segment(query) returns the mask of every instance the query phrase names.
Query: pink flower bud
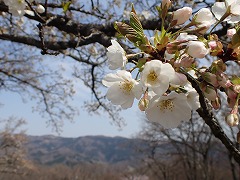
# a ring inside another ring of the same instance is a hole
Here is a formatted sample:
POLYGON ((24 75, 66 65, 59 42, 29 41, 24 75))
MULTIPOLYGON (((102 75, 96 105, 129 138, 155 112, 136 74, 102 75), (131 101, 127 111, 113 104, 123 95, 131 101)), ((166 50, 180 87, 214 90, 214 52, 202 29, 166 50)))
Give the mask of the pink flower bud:
POLYGON ((184 24, 188 19, 189 21, 189 19, 192 14, 192 8, 188 7, 184 7, 182 8, 177 10, 173 12, 173 20, 171 21, 175 21, 177 22, 176 25, 179 25, 184 24))
POLYGON ((227 37, 232 38, 235 33, 236 35, 236 29, 234 28, 230 28, 232 29, 228 29, 227 32, 227 37))
POLYGON ((235 114, 231 113, 227 115, 225 119, 226 123, 231 127, 236 126, 239 124, 239 119, 238 114, 235 114))
POLYGON ((209 52, 210 51, 206 48, 204 43, 199 41, 190 41, 188 42, 187 53, 194 58, 204 58, 209 52))
POLYGON ((217 42, 215 41, 210 41, 208 44, 211 50, 214 50, 217 46, 217 42))

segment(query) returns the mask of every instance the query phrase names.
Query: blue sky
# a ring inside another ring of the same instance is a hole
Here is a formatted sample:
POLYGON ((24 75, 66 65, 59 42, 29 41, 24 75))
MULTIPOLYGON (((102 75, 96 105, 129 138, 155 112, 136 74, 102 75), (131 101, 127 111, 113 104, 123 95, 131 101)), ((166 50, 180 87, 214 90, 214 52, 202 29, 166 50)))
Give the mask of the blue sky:
MULTIPOLYGON (((69 122, 68 120, 64 120, 64 125, 62 128, 62 132, 59 136, 70 137, 76 137, 90 135, 120 136, 129 137, 134 136, 140 129, 142 120, 141 111, 138 109, 136 101, 133 107, 127 110, 123 110, 121 114, 125 120, 127 126, 123 126, 120 131, 118 125, 116 125, 109 119, 107 114, 102 113, 101 116, 95 115, 91 116, 85 111, 84 111, 82 107, 85 100, 93 98, 89 89, 85 87, 81 81, 76 79, 73 79, 72 75, 74 66, 79 63, 68 58, 64 58, 61 56, 53 57, 55 56, 42 56, 43 60, 43 66, 47 66, 51 67, 51 69, 59 71, 62 67, 66 70, 61 72, 65 78, 69 79, 74 80, 74 85, 76 93, 75 97, 73 97, 74 101, 71 103, 79 109, 79 115, 75 117, 73 123, 69 122)), ((26 133, 30 135, 45 135, 49 134, 58 135, 56 132, 52 131, 53 128, 47 124, 47 120, 41 117, 37 112, 33 112, 32 109, 37 106, 36 101, 30 99, 30 97, 24 97, 24 103, 20 95, 16 94, 18 93, 7 92, 3 90, 0 93, 1 104, 0 108, 1 114, 1 119, 6 119, 12 116, 25 119, 27 123, 22 129, 26 129, 26 133)), ((106 92, 107 89, 101 89, 106 92)))
MULTIPOLYGON (((138 109, 136 102, 133 107, 127 110, 122 110, 121 114, 125 120, 126 125, 120 131, 118 126, 113 124, 107 115, 102 113, 101 116, 96 115, 90 116, 87 112, 82 109, 82 102, 87 98, 92 97, 88 90, 81 85, 76 87, 76 91, 82 92, 80 93, 75 98, 74 104, 79 108, 79 116, 75 117, 73 123, 68 122, 70 121, 65 120, 62 130, 63 132, 59 135, 66 137, 75 137, 89 135, 95 135, 118 136, 130 137, 136 134, 140 130, 142 119, 142 113, 138 109)), ((47 125, 46 119, 44 119, 36 112, 32 112, 32 107, 36 106, 36 102, 31 100, 26 97, 27 102, 24 102, 18 94, 10 93, 1 91, 0 97, 1 99, 0 103, 4 104, 0 107, 1 115, 1 119, 6 118, 12 116, 25 119, 27 121, 27 125, 25 127, 27 134, 34 135, 41 135, 52 134, 57 135, 53 130, 52 132, 52 127, 47 125)), ((56 57, 58 63, 62 65, 71 73, 71 63, 64 61, 61 62, 61 57, 56 57)), ((49 62, 53 63, 51 66, 54 67, 53 61, 54 57, 50 57, 51 61, 47 60, 45 55, 44 58, 49 66, 49 62)), ((120 13, 124 9, 118 9, 120 13)))
MULTIPOLYGON (((118 126, 113 124, 106 114, 102 114, 101 116, 95 115, 92 116, 82 109, 81 108, 82 104, 79 103, 79 115, 75 118, 73 123, 68 121, 64 121, 63 131, 59 136, 68 137, 76 137, 90 135, 120 136, 127 137, 131 137, 135 134, 140 130, 142 120, 140 111, 137 108, 136 103, 133 108, 127 110, 123 110, 121 114, 125 118, 126 125, 120 131, 118 126)), ((51 126, 47 126, 46 120, 41 117, 37 112, 32 112, 32 108, 36 102, 30 100, 23 102, 21 98, 18 94, 3 92, 0 95, 2 105, 0 109, 1 113, 1 118, 7 118, 11 116, 24 119, 28 122, 22 129, 26 129, 27 134, 32 135, 44 135, 48 134, 59 135, 53 131, 51 126)), ((81 102, 85 99, 83 98, 77 100, 81 102)), ((91 95, 90 94, 86 94, 86 98, 91 95)))

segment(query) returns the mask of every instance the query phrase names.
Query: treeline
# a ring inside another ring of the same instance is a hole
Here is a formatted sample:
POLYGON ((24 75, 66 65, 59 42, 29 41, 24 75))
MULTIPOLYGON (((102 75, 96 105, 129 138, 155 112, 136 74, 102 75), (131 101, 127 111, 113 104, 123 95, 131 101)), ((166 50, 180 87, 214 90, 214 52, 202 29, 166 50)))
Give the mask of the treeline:
MULTIPOLYGON (((140 164, 136 165, 136 167, 131 167, 126 164, 118 165, 113 165, 100 163, 90 164, 91 163, 80 164, 73 167, 69 167, 66 165, 61 164, 52 166, 42 166, 34 165, 29 168, 25 168, 24 170, 19 167, 18 170, 5 172, 3 171, 0 172, 0 180, 28 180, 32 179, 39 180, 102 180, 160 180, 158 179, 168 180, 189 179, 189 177, 186 173, 186 167, 182 161, 180 155, 175 155, 173 158, 169 157, 162 157, 162 159, 149 160, 145 160, 140 164), (165 159, 165 162, 162 160, 165 159)), ((201 168, 202 164, 196 164, 196 168, 188 172, 195 180, 209 179, 213 180, 226 179, 231 180, 239 177, 234 177, 233 170, 230 168, 234 167, 236 172, 238 170, 238 166, 231 166, 230 162, 229 162, 227 157, 223 155, 221 160, 209 160, 206 165, 208 166, 209 171, 205 172, 203 168, 201 168)), ((193 162, 197 159, 192 159, 193 162)))

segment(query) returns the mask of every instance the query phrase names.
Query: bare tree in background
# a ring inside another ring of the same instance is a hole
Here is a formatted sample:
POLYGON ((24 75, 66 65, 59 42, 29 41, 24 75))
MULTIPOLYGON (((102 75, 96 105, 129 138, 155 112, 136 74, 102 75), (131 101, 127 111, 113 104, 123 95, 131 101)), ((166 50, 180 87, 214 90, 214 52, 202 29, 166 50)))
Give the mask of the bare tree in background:
POLYGON ((25 148, 26 138, 25 133, 22 129, 22 127, 25 123, 25 121, 21 119, 17 119, 12 117, 4 121, 3 119, 0 124, 4 126, 1 130, 0 135, 0 178, 2 178, 6 175, 10 174, 25 175, 29 170, 33 170, 33 165, 30 160, 27 159, 27 153, 25 148))
MULTIPOLYGON (((3 93, 4 90, 20 94, 24 98, 29 95, 39 101, 35 109, 44 115, 48 117, 49 121, 57 131, 62 122, 67 119, 71 120, 77 112, 75 108, 70 105, 69 101, 74 94, 73 79, 78 83, 82 83, 91 90, 92 97, 90 101, 85 102, 84 106, 89 112, 94 113, 106 112, 116 123, 120 123, 119 108, 110 104, 105 99, 105 94, 102 90, 101 80, 106 70, 106 47, 111 45, 110 40, 114 37, 118 37, 114 28, 114 22, 123 20, 128 23, 128 17, 125 10, 130 11, 130 3, 133 3, 138 12, 142 12, 143 8, 151 13, 152 17, 147 18, 141 14, 141 22, 144 29, 150 34, 155 30, 161 28, 161 21, 155 8, 160 2, 155 0, 147 1, 125 1, 115 0, 101 1, 97 0, 85 1, 80 0, 68 1, 55 1, 47 0, 30 2, 26 0, 27 4, 27 10, 31 10, 34 14, 26 14, 21 18, 12 16, 7 6, 0 0, 0 10, 1 14, 0 21, 0 37, 1 41, 0 52, 0 86, 3 93), (53 67, 54 61, 61 61, 65 63, 73 63, 74 68, 70 69, 69 77, 63 76, 63 69, 53 67), (45 12, 40 13, 35 9, 39 3, 45 8, 45 12)), ((240 164, 240 153, 236 147, 223 130, 209 105, 195 80, 188 76, 188 79, 199 94, 200 98, 201 108, 197 111, 211 129, 212 133, 224 144, 236 161, 240 164)), ((172 10, 182 7, 187 4, 197 10, 204 7, 211 7, 213 1, 180 1, 173 1, 172 10)), ((225 40, 227 30, 230 25, 222 22, 214 33, 217 34, 220 39, 225 40)), ((137 49, 122 38, 121 43, 127 53, 131 53, 137 49)))
POLYGON ((148 154, 148 158, 144 160, 146 165, 146 169, 153 179, 184 179, 195 180, 206 179, 204 180, 227 178, 235 180, 238 179, 238 166, 236 166, 236 162, 233 162, 227 151, 223 148, 222 144, 215 140, 208 126, 200 120, 200 118, 195 114, 189 122, 183 124, 177 128, 169 130, 167 130, 155 123, 148 122, 142 129, 142 131, 139 135, 139 137, 145 140, 149 143, 148 147, 137 149, 145 154, 148 154))

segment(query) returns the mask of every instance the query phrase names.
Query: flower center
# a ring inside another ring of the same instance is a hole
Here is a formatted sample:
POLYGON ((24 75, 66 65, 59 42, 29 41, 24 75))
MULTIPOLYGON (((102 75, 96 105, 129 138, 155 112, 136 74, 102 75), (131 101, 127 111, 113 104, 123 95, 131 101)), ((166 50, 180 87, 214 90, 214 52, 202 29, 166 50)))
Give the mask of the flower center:
POLYGON ((170 99, 166 100, 161 101, 159 106, 160 110, 164 112, 166 110, 173 111, 174 105, 173 101, 170 99))
POLYGON ((153 71, 149 73, 147 77, 147 81, 150 83, 152 83, 156 80, 158 76, 157 75, 154 71, 153 71))
POLYGON ((124 81, 123 83, 121 82, 120 90, 121 88, 125 94, 130 94, 131 91, 133 87, 133 83, 128 81, 124 81))

